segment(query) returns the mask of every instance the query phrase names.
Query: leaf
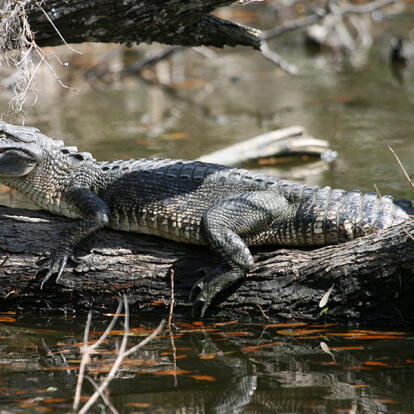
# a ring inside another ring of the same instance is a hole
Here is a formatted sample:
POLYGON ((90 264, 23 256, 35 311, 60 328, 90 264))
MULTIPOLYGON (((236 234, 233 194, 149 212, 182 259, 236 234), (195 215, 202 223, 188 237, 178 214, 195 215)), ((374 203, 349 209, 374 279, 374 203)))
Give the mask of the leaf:
POLYGON ((155 375, 181 375, 189 373, 191 373, 191 371, 183 370, 166 370, 164 371, 157 371, 152 373, 155 375))
POLYGON ((152 302, 151 305, 155 307, 162 306, 166 306, 167 304, 165 300, 156 300, 152 302))
POLYGON ((193 375, 189 376, 197 380, 202 381, 207 381, 212 382, 216 381, 216 378, 211 376, 205 375, 193 375))
POLYGON ((238 320, 232 320, 234 321, 222 322, 215 323, 212 325, 217 326, 224 326, 233 324, 237 324, 238 322, 238 320))
POLYGON ((339 347, 331 347, 330 349, 334 351, 352 350, 362 350, 365 348, 362 346, 343 346, 339 347))
POLYGON ((387 367, 390 365, 388 364, 383 362, 377 361, 366 361, 363 363, 364 365, 373 366, 387 367))
POLYGON ((278 327, 276 328, 283 327, 295 327, 308 325, 307 323, 301 322, 294 322, 290 323, 286 323, 268 324, 263 326, 266 327, 278 327))
POLYGON ((259 352, 263 349, 261 348, 267 347, 276 346, 284 344, 285 343, 278 341, 280 342, 276 342, 266 343, 254 346, 247 346, 241 349, 245 350, 243 351, 254 352, 259 352))
POLYGON ((12 317, 8 316, 0 316, 0 322, 16 322, 16 319, 12 317))
POLYGON ((200 355, 199 358, 203 360, 207 360, 216 358, 216 355, 212 354, 209 354, 205 355, 200 355))
POLYGON ((150 403, 144 402, 136 402, 132 403, 127 403, 126 406, 133 407, 139 407, 143 408, 150 407, 151 405, 150 403))
POLYGON ((322 308, 324 308, 326 305, 329 299, 329 297, 334 287, 334 284, 332 284, 331 288, 325 293, 319 303, 319 307, 322 308))

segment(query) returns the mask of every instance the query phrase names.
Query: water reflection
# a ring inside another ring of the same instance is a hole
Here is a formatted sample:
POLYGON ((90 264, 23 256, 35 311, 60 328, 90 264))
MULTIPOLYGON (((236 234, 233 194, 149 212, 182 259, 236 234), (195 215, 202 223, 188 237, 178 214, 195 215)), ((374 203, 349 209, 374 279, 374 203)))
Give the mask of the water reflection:
MULTIPOLYGON (((133 412, 248 413, 285 412, 306 413, 410 413, 414 408, 414 338, 405 332, 355 329, 341 330, 331 325, 281 324, 264 326, 258 325, 244 325, 234 321, 228 324, 189 323, 177 322, 173 328, 174 340, 173 348, 167 331, 126 361, 110 388, 111 399, 120 412, 133 412)), ((37 411, 68 412, 72 403, 79 364, 82 333, 72 318, 32 319, 28 316, 20 316, 17 322, 5 322, 0 330, 1 406, 16 410, 30 407, 37 411)), ((92 358, 88 373, 98 381, 108 372, 115 358, 114 353, 122 331, 117 329, 92 358)), ((132 317, 130 344, 136 344, 158 324, 142 323, 132 317)), ((106 326, 108 319, 102 318, 94 322, 92 335, 98 335, 106 326)), ((94 390, 86 385, 83 394, 90 395, 94 390)))

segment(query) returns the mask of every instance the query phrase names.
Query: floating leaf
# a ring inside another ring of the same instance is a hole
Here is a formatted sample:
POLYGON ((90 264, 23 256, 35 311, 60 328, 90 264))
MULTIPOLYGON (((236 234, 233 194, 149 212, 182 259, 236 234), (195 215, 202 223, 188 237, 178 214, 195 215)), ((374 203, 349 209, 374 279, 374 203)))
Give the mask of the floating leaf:
POLYGON ((331 347, 330 349, 334 351, 352 350, 362 350, 365 348, 362 346, 344 346, 340 347, 331 347))
POLYGON ((216 358, 216 355, 214 354, 208 354, 204 355, 200 355, 199 358, 203 360, 207 360, 216 358))
POLYGON ((400 402, 395 400, 389 399, 377 399, 376 401, 383 404, 393 404, 391 405, 399 404, 400 402))
POLYGON ((49 371, 65 371, 67 370, 72 371, 79 370, 79 366, 57 366, 55 367, 45 367, 42 369, 49 371))
POLYGON ((50 407, 35 407, 35 411, 42 412, 53 412, 54 410, 50 407))
POLYGON ((221 335, 233 337, 237 337, 246 336, 251 334, 250 332, 242 331, 238 332, 222 332, 221 335))
POLYGON ((179 354, 181 355, 177 355, 176 354, 175 359, 184 359, 188 357, 186 354, 179 354))
POLYGON ((307 323, 301 322, 294 322, 290 323, 286 323, 268 324, 263 326, 266 327, 273 327, 277 328, 282 327, 295 327, 308 325, 307 323))
POLYGON ((191 373, 191 371, 183 370, 166 370, 164 371, 157 371, 152 373, 155 375, 180 375, 184 374, 191 373))
POLYGON ((383 331, 367 330, 355 329, 348 332, 353 333, 368 335, 404 335, 408 334, 406 332, 396 331, 383 331))
POLYGON ((67 402, 71 400, 68 398, 48 398, 50 399, 41 400, 42 404, 49 404, 56 403, 67 402))
POLYGON ((217 326, 224 326, 233 324, 237 324, 238 322, 238 320, 232 320, 234 321, 222 322, 215 323, 212 325, 217 326))
POLYGON ((0 316, 0 322, 16 322, 16 319, 12 317, 8 316, 0 316))
POLYGON ((167 304, 165 300, 156 300, 152 302, 151 305, 156 307, 159 306, 166 306, 167 304))
POLYGON ((190 377, 194 378, 196 380, 203 381, 207 381, 212 382, 216 381, 216 378, 212 376, 204 375, 191 375, 190 377))
POLYGON ((258 352, 262 350, 262 348, 267 347, 269 347, 281 345, 284 343, 279 341, 280 342, 276 342, 266 343, 262 344, 253 346, 247 346, 241 349, 245 350, 243 351, 254 352, 258 352))
POLYGON ((132 403, 127 403, 126 406, 133 407, 138 407, 143 408, 150 407, 151 405, 150 403, 144 402, 136 402, 132 403))
POLYGON ((327 330, 325 329, 299 329, 297 330, 279 330, 276 332, 280 335, 287 336, 301 336, 310 335, 321 332, 325 332, 327 330))
POLYGON ((383 362, 377 361, 366 361, 365 360, 364 365, 373 366, 387 367, 390 365, 388 364, 383 362))

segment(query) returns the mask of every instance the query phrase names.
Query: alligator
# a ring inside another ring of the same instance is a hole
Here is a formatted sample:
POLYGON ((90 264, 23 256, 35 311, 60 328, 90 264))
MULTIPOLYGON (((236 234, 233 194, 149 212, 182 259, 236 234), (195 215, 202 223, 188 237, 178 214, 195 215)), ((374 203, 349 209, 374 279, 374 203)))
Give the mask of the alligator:
POLYGON ((54 273, 57 282, 74 251, 84 239, 106 226, 118 230, 154 235, 180 242, 208 246, 222 258, 222 265, 206 273, 192 288, 190 296, 196 315, 203 317, 210 305, 243 280, 254 264, 253 258, 248 246, 265 245, 290 246, 321 246, 345 242, 402 223, 409 218, 407 210, 394 203, 392 197, 360 192, 301 184, 247 170, 209 163, 169 159, 136 159, 112 161, 96 161, 90 154, 43 135, 36 127, 14 126, 0 121, 0 182, 19 191, 41 208, 55 214, 77 219, 70 231, 61 241, 39 269, 38 274, 45 274, 40 289, 54 273))

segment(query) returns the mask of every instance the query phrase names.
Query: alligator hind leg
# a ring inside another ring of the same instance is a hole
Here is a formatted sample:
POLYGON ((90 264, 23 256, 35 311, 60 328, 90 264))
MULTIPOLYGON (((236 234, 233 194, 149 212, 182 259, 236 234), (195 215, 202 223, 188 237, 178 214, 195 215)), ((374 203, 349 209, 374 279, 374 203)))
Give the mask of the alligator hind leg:
POLYGON ((226 263, 224 269, 220 272, 214 270, 196 283, 191 290, 190 299, 194 302, 193 314, 201 308, 200 315, 202 317, 213 300, 223 291, 233 286, 245 277, 254 264, 253 258, 243 238, 263 237, 262 244, 266 242, 266 231, 277 216, 282 214, 287 208, 287 201, 283 196, 269 191, 248 192, 222 201, 208 210, 203 217, 203 230, 212 250, 220 255, 226 263))

